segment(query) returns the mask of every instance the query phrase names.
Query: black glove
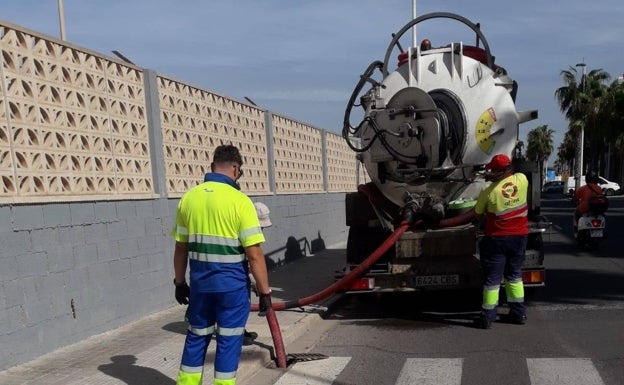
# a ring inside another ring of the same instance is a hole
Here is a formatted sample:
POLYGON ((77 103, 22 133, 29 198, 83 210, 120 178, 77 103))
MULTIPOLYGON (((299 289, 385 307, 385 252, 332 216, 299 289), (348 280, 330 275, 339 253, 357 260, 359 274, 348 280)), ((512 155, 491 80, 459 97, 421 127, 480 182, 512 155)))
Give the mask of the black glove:
POLYGON ((175 292, 175 297, 178 303, 181 304, 188 305, 189 301, 190 292, 190 288, 186 282, 185 281, 181 283, 176 283, 174 278, 175 292))
POLYGON ((266 316, 268 312, 272 307, 271 297, 270 293, 268 294, 260 294, 259 297, 259 311, 258 316, 262 317, 266 316))

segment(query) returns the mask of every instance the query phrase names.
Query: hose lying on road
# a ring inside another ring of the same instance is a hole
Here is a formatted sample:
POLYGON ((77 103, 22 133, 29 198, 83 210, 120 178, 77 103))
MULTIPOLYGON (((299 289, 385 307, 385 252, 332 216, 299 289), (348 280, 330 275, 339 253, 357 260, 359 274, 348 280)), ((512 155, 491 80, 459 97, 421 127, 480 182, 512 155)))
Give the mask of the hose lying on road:
MULTIPOLYGON (((399 238, 407 229, 409 225, 405 220, 395 230, 378 248, 359 265, 339 280, 328 287, 313 295, 304 298, 282 302, 276 302, 272 304, 272 310, 267 315, 267 319, 272 336, 276 352, 276 361, 279 368, 286 367, 286 357, 282 338, 277 319, 273 310, 282 310, 300 307, 322 300, 336 293, 337 290, 344 286, 347 286, 369 269, 399 238)), ((251 304, 251 311, 258 311, 258 304, 251 304)))

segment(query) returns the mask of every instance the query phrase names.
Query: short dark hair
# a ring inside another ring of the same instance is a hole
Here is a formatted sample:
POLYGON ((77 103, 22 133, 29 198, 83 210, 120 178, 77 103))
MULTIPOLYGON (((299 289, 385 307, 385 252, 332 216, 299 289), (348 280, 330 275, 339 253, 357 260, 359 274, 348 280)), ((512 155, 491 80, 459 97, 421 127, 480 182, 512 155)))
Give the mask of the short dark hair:
POLYGON ((224 163, 236 163, 241 166, 243 165, 243 160, 238 148, 233 145, 219 145, 215 150, 213 156, 213 163, 217 164, 224 163))

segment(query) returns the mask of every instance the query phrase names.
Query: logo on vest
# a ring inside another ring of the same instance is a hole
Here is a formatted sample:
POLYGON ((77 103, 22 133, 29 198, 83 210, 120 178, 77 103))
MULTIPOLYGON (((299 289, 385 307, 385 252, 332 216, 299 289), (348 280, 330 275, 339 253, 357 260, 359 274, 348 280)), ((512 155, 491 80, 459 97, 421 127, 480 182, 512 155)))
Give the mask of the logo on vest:
POLYGON ((518 187, 511 182, 507 182, 502 186, 501 193, 504 197, 508 199, 517 197, 516 196, 518 191, 518 187))

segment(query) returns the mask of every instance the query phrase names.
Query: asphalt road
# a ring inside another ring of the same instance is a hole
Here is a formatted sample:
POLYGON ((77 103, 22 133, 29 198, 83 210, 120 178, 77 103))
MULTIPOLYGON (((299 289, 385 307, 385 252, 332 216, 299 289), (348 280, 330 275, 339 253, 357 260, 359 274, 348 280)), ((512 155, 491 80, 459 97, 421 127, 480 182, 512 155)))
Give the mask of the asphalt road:
MULTIPOLYGON (((253 376, 253 384, 305 384, 364 385, 368 384, 529 385, 624 385, 624 241, 624 197, 611 197, 606 226, 611 236, 595 250, 581 249, 572 238, 572 222, 573 208, 569 200, 560 196, 543 196, 542 212, 553 224, 545 239, 547 286, 527 294, 529 322, 523 326, 496 323, 491 330, 473 329, 471 319, 479 312, 480 296, 479 292, 425 294, 377 295, 345 295, 337 298, 312 330, 287 348, 287 352, 308 352, 307 361, 296 362, 286 370, 264 368, 253 376)), ((498 313, 507 312, 503 305, 498 313)))

